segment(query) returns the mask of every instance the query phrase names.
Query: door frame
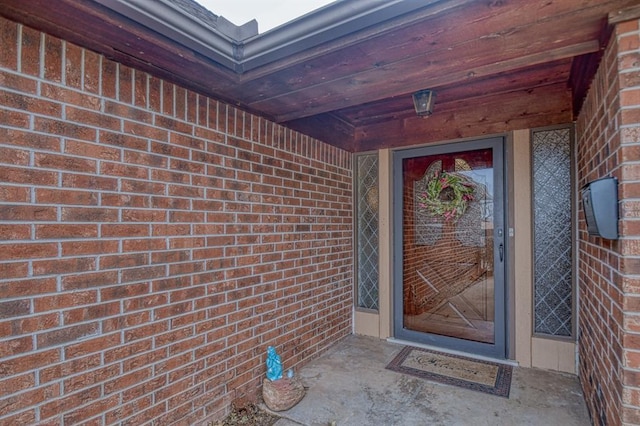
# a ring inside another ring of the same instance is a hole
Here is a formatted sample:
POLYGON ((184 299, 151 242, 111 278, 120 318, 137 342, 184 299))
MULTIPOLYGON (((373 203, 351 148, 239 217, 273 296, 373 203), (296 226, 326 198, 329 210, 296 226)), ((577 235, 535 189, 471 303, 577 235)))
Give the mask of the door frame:
POLYGON ((506 282, 509 258, 509 245, 507 203, 507 180, 505 156, 506 137, 492 137, 490 138, 423 146, 394 151, 392 163, 393 189, 393 307, 393 329, 395 338, 432 346, 500 359, 507 359, 508 336, 507 323, 507 302, 508 286, 506 282), (403 202, 403 184, 402 163, 403 159, 421 156, 460 152, 488 148, 493 150, 494 178, 494 187, 503 190, 494 194, 494 290, 495 313, 494 324, 495 341, 491 344, 408 330, 403 327, 403 311, 404 307, 403 286, 403 239, 404 235, 402 210, 403 202), (496 246, 500 243, 504 244, 503 262, 499 260, 499 251, 496 246), (498 229, 502 229, 502 238, 497 235, 498 229))

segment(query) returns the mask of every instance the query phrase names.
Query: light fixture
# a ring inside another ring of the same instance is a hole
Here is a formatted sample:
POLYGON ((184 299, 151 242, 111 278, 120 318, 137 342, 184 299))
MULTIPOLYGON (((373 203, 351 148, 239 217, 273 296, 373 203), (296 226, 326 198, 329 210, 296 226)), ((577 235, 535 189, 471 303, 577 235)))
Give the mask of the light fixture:
POLYGON ((418 116, 423 117, 427 117, 431 115, 433 111, 433 106, 435 102, 436 94, 435 92, 429 89, 424 89, 412 94, 415 110, 418 116))

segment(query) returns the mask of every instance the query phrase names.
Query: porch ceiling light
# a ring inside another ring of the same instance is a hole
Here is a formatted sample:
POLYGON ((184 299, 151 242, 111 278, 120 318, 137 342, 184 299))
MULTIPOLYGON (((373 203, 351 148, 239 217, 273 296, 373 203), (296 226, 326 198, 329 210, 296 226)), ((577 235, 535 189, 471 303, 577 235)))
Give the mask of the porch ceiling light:
POLYGON ((417 115, 421 117, 427 117, 431 115, 433 111, 433 106, 435 102, 436 94, 433 90, 428 89, 424 89, 412 94, 415 110, 417 115))

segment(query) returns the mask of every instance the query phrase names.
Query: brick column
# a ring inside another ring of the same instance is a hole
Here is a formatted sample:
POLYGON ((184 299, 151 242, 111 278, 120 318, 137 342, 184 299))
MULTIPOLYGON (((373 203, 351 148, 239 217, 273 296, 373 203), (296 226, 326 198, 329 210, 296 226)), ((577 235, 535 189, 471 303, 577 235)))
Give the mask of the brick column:
POLYGON ((577 122, 577 169, 579 186, 603 176, 616 176, 619 181, 619 240, 611 241, 587 235, 583 212, 580 212, 578 277, 579 293, 579 338, 580 378, 593 422, 597 425, 640 424, 640 215, 640 137, 640 28, 638 19, 615 24, 614 32, 577 122))

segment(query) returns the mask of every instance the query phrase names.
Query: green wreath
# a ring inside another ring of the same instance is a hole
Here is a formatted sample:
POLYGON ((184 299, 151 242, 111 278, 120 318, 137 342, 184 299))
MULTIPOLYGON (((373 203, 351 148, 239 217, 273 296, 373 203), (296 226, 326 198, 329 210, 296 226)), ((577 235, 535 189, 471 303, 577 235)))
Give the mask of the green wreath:
POLYGON ((427 183, 425 191, 417 195, 418 206, 420 210, 436 217, 443 217, 445 221, 457 221, 465 212, 468 206, 469 202, 473 201, 476 187, 469 178, 460 174, 443 172, 434 175, 427 183))

